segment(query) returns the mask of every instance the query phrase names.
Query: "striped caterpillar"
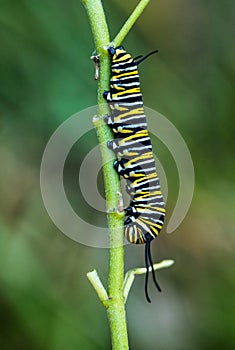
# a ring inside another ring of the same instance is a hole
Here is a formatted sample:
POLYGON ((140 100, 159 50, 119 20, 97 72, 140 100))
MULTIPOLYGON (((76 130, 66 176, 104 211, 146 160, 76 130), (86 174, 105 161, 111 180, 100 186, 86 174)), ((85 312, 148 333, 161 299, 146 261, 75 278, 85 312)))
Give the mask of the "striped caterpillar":
POLYGON ((130 204, 125 210, 126 219, 124 223, 125 227, 125 236, 129 242, 139 244, 145 244, 145 260, 146 268, 145 293, 147 301, 151 303, 148 293, 148 285, 149 265, 152 270, 153 280, 158 290, 161 291, 155 276, 150 250, 150 243, 160 232, 164 223, 165 211, 165 206, 162 194, 160 188, 160 184, 153 155, 151 142, 147 128, 147 123, 144 111, 138 71, 138 64, 156 51, 152 52, 144 57, 140 56, 133 58, 125 50, 122 46, 115 48, 110 46, 108 50, 111 60, 111 68, 110 91, 106 91, 102 94, 109 104, 111 110, 111 114, 105 117, 105 121, 114 133, 115 139, 108 142, 107 146, 116 154, 117 158, 114 163, 114 167, 119 175, 123 176, 127 182, 126 189, 131 198, 130 204))

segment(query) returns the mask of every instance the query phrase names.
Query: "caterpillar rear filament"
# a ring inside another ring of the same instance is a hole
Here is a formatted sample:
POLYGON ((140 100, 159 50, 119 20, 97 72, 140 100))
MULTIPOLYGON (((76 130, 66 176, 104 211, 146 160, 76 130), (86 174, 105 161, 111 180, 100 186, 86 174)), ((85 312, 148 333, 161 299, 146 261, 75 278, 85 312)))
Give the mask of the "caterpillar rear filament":
POLYGON ((125 50, 122 46, 115 48, 110 46, 108 50, 111 60, 111 68, 110 91, 105 91, 103 95, 109 104, 112 114, 105 117, 105 121, 112 130, 115 136, 114 140, 108 142, 108 147, 116 154, 117 158, 114 163, 114 167, 119 175, 123 176, 127 181, 126 189, 131 198, 130 204, 125 210, 127 217, 124 222, 125 228, 125 237, 132 243, 141 244, 145 244, 145 260, 146 268, 145 293, 147 301, 151 303, 148 293, 148 284, 149 266, 151 266, 153 279, 154 283, 159 291, 161 290, 156 280, 150 250, 150 243, 160 232, 164 223, 165 211, 165 205, 160 188, 160 184, 153 155, 151 142, 147 128, 147 123, 144 111, 139 79, 138 64, 156 51, 153 52, 144 57, 133 58, 125 50))

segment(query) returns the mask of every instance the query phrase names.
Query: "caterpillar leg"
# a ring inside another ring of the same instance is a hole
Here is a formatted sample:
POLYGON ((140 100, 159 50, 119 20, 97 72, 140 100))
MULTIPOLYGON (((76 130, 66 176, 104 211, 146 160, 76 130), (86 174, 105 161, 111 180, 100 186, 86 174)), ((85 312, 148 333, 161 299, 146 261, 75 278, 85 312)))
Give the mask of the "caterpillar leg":
POLYGON ((123 176, 125 175, 125 170, 124 163, 123 159, 119 160, 115 160, 113 164, 115 170, 117 171, 118 175, 123 176))
POLYGON ((107 125, 111 127, 112 127, 113 123, 114 123, 114 119, 112 115, 107 114, 107 115, 104 116, 104 120, 107 125))
POLYGON ((135 211, 134 209, 136 209, 132 206, 129 206, 125 208, 125 212, 126 214, 124 215, 128 216, 133 215, 135 211))
POLYGON ((111 102, 112 101, 110 91, 104 91, 103 94, 104 99, 108 102, 111 102))
POLYGON ((107 142, 107 147, 115 153, 117 153, 119 150, 119 141, 117 138, 116 140, 112 140, 107 142))
POLYGON ((126 191, 132 198, 135 194, 135 188, 132 188, 131 183, 129 180, 126 185, 126 191))
POLYGON ((122 128, 121 126, 120 128, 120 124, 115 122, 115 118, 111 113, 110 115, 106 115, 104 118, 105 123, 110 127, 114 134, 117 134, 121 132, 122 128))

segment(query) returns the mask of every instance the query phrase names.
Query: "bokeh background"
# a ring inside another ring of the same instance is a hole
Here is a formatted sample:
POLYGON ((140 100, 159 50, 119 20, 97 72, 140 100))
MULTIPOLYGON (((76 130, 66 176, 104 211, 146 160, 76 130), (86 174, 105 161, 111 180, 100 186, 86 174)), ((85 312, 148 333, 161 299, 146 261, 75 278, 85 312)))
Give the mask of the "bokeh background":
MULTIPOLYGON (((0 256, 0 349, 5 350, 42 350, 111 349, 106 313, 86 277, 86 273, 96 267, 106 285, 108 268, 108 251, 78 244, 63 235, 53 224, 44 207, 40 193, 39 176, 41 158, 47 142, 54 130, 71 115, 96 103, 97 84, 94 80, 94 68, 89 58, 94 46, 86 12, 79 0, 1 0, 0 5, 0 59, 1 137, 0 256)), ((183 136, 192 154, 196 173, 195 193, 189 213, 179 228, 172 234, 162 233, 152 247, 154 261, 172 257, 176 262, 173 267, 158 273, 159 282, 164 291, 160 296, 151 286, 152 305, 146 302, 144 296, 144 277, 137 277, 126 305, 131 349, 192 350, 235 349, 235 276, 234 233, 235 123, 234 119, 235 55, 234 36, 235 2, 231 0, 167 0, 153 0, 123 43, 134 56, 159 49, 159 53, 141 65, 140 72, 145 105, 159 111, 172 121, 183 136)), ((78 180, 79 167, 84 156, 97 143, 96 134, 91 132, 84 141, 73 148, 66 164, 65 175, 66 190, 74 209, 85 217, 104 226, 105 215, 95 212, 86 204, 79 191, 78 180)), ((112 38, 116 34, 138 1, 103 0, 112 38)), ((177 168, 167 149, 154 139, 154 145, 167 175, 169 189, 168 214, 174 209, 178 188, 177 168)), ((143 265, 143 247, 129 246, 125 249, 126 269, 143 265)))

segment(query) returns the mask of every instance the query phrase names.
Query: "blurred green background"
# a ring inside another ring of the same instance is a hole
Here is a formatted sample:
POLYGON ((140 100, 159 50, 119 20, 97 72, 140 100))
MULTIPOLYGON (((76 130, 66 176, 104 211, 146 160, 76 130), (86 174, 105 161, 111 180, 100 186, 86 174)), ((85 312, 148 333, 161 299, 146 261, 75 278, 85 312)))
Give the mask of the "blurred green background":
MULTIPOLYGON (((86 12, 79 0, 6 0, 0 1, 0 60, 1 136, 0 259, 0 346, 1 350, 43 350, 110 349, 110 341, 106 313, 85 276, 87 271, 97 268, 105 284, 107 279, 108 251, 84 246, 74 242, 61 233, 52 222, 44 207, 40 193, 39 176, 41 158, 47 142, 54 130, 71 115, 96 103, 97 84, 94 80, 94 68, 89 58, 94 46, 86 12)), ((144 277, 138 277, 133 286, 127 305, 127 314, 131 349, 195 350, 235 349, 235 307, 234 204, 235 186, 234 142, 235 126, 234 116, 235 58, 234 34, 235 2, 231 0, 179 0, 173 1, 153 0, 123 43, 134 56, 159 48, 159 53, 141 65, 140 72, 145 105, 159 111, 171 120, 183 136, 192 154, 196 174, 195 193, 189 213, 179 228, 172 235, 162 233, 152 247, 154 261, 172 257, 177 262, 173 267, 158 273, 159 282, 164 292, 159 295, 151 285, 152 305, 148 305, 144 297, 144 277)), ((92 209, 86 206, 78 190, 77 179, 80 163, 86 152, 97 143, 95 133, 91 133, 89 140, 72 152, 66 169, 66 181, 67 191, 75 210, 93 218, 92 209)), ((112 39, 138 1, 103 0, 112 39)), ((155 143, 169 182, 168 214, 173 209, 177 197, 178 179, 174 161, 163 145, 155 143)), ((129 246, 125 249, 126 269, 143 265, 143 247, 129 246)), ((105 223, 104 214, 95 218, 105 223)))

